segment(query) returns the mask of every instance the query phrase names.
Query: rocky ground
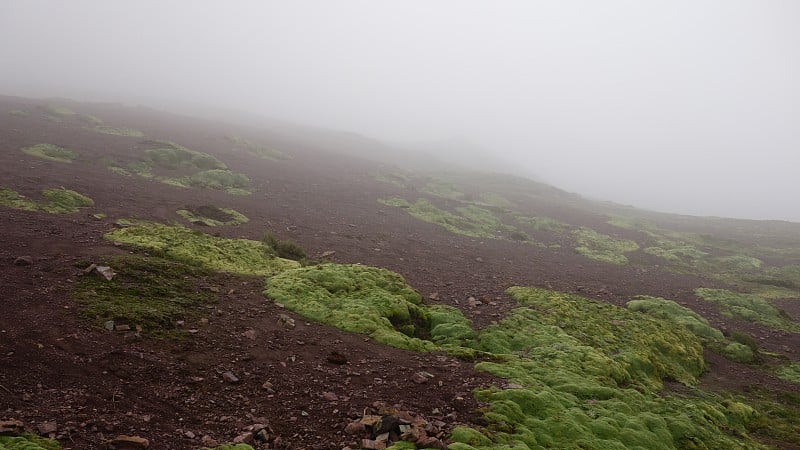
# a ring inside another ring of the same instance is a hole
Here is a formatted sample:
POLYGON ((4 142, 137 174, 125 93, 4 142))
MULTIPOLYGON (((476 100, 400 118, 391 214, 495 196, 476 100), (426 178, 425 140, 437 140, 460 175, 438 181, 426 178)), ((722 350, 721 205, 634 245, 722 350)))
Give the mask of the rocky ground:
MULTIPOLYGON (((133 330, 107 330, 85 319, 70 293, 83 273, 82 264, 126 251, 103 239, 116 219, 133 217, 170 223, 179 221, 177 208, 209 204, 233 208, 251 218, 247 224, 212 229, 224 236, 257 239, 268 229, 303 246, 313 257, 326 253, 333 261, 378 266, 398 272, 430 301, 457 306, 480 327, 500 318, 515 304, 503 291, 511 285, 542 286, 621 304, 637 293, 668 297, 701 312, 716 327, 748 330, 767 351, 780 352, 797 361, 798 334, 768 329, 722 316, 711 303, 698 301, 692 290, 715 283, 641 264, 619 266, 586 259, 568 248, 542 248, 457 235, 378 203, 376 199, 404 193, 399 187, 374 180, 375 173, 388 169, 381 164, 301 145, 275 131, 250 129, 111 105, 82 106, 80 111, 100 116, 105 122, 142 130, 148 138, 167 139, 217 156, 233 170, 249 174, 257 189, 252 196, 238 197, 215 191, 178 188, 137 177, 122 177, 104 168, 102 158, 126 158, 139 139, 90 132, 70 121, 55 122, 43 116, 44 103, 4 97, 0 102, 0 185, 34 198, 42 188, 64 186, 89 195, 96 205, 81 212, 61 215, 0 208, 0 419, 21 420, 29 429, 58 439, 65 448, 95 448, 123 434, 148 439, 152 448, 190 449, 238 439, 262 448, 309 448, 378 447, 402 433, 417 433, 422 445, 441 446, 448 430, 458 424, 481 424, 480 406, 471 394, 476 387, 503 382, 473 369, 473 364, 441 354, 420 354, 379 345, 364 337, 308 321, 263 298, 263 279, 217 275, 201 288, 215 294, 218 302, 209 320, 185 324, 190 336, 180 342, 142 338, 133 330), (241 133, 285 152, 292 159, 277 161, 261 159, 230 146, 224 135, 241 133), (69 164, 33 158, 18 150, 42 141, 78 150, 80 157, 69 164), (5 110, 33 111, 27 118, 7 114, 5 110), (381 417, 395 417, 393 423, 379 423, 381 417)), ((755 384, 772 391, 799 391, 798 386, 711 354, 710 371, 703 380, 704 388, 741 390, 755 384)), ((548 214, 577 225, 607 227, 599 215, 567 207, 557 210, 529 199, 524 209, 548 208, 548 214)), ((782 306, 797 320, 800 314, 792 302, 782 306)))

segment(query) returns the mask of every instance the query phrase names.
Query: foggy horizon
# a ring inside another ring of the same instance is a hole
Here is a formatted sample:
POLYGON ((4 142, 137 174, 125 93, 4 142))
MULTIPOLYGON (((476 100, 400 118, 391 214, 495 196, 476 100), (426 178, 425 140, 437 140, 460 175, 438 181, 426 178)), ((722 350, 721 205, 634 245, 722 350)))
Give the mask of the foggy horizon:
POLYGON ((471 166, 529 176, 586 197, 678 214, 800 221, 800 209, 794 205, 800 189, 795 179, 800 162, 800 33, 795 26, 800 4, 790 1, 610 2, 376 2, 364 1, 318 2, 138 2, 135 7, 88 0, 71 2, 43 1, 7 1, 0 5, 0 54, 4 63, 0 95, 133 103, 186 113, 186 105, 238 111, 304 125, 352 132, 405 148, 433 150, 436 156, 471 166))

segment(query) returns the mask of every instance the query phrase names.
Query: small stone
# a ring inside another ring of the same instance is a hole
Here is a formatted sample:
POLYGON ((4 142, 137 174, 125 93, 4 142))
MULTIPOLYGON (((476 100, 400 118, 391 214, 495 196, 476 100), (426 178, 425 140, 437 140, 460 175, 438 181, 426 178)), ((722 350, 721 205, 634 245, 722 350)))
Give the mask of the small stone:
POLYGON ((430 379, 420 372, 415 372, 411 377, 411 381, 415 383, 416 384, 423 384, 428 382, 429 380, 430 379))
POLYGON ((106 280, 111 281, 114 277, 116 274, 114 270, 111 267, 107 266, 96 266, 95 268, 95 272, 104 277, 106 280))
POLYGON ((372 450, 384 450, 386 447, 386 441, 381 441, 366 439, 362 439, 361 443, 361 447, 365 449, 372 450))
POLYGON ((279 315, 279 319, 278 321, 280 325, 286 328, 292 329, 295 328, 295 323, 294 319, 285 314, 281 314, 279 315))
POLYGON ((19 266, 29 266, 33 264, 33 258, 30 256, 19 256, 21 257, 17 257, 14 261, 14 265, 19 266))
POLYGON ((15 435, 20 434, 24 432, 24 424, 20 420, 6 420, 0 421, 0 435, 15 435))
POLYGON ((479 300, 478 300, 474 297, 470 297, 467 299, 468 305, 469 307, 473 308, 475 307, 483 304, 484 303, 479 300))
POLYGON ((247 338, 251 340, 255 340, 256 338, 256 331, 252 329, 249 329, 242 334, 247 338))
POLYGON ((115 323, 113 320, 109 320, 105 322, 104 323, 104 327, 109 331, 113 331, 115 327, 115 323))
POLYGON ((359 421, 354 421, 356 422, 351 422, 346 426, 344 431, 348 434, 354 435, 361 434, 365 431, 366 428, 364 424, 359 421))
POLYGON ((331 249, 320 254, 320 258, 328 258, 333 256, 337 253, 331 249))
POLYGON ((335 402, 339 400, 338 396, 335 393, 331 392, 324 392, 322 395, 323 399, 330 402, 335 402))
POLYGON ((183 435, 189 439, 195 439, 196 435, 191 431, 186 431, 183 435))
POLYGON ((149 440, 138 436, 134 436, 120 435, 113 439, 106 442, 106 448, 113 450, 134 450, 145 449, 149 447, 149 440))
POLYGON ((254 439, 263 442, 268 442, 269 438, 269 436, 266 429, 262 428, 255 434, 254 439))
POLYGON ((242 443, 247 444, 253 443, 254 435, 252 432, 247 432, 237 436, 233 439, 233 443, 238 444, 242 443))
POLYGON ((219 446, 219 442, 208 435, 204 435, 201 439, 201 443, 206 447, 215 447, 219 446))
POLYGON ((275 392, 273 384, 269 381, 265 381, 262 385, 262 389, 266 390, 269 393, 273 393, 275 392))
POLYGON ((238 377, 232 372, 228 371, 223 373, 223 378, 226 382, 233 383, 237 383, 240 381, 238 377))
POLYGON ((48 435, 57 432, 58 426, 56 422, 43 422, 39 424, 38 423, 37 428, 39 434, 44 435, 48 435))
POLYGON ((389 437, 390 433, 386 432, 387 433, 384 433, 377 435, 375 439, 376 441, 387 442, 389 441, 389 437))
POLYGON ((130 330, 130 326, 126 324, 119 324, 121 325, 117 325, 114 327, 116 331, 128 331, 130 330))
POLYGON ((209 323, 209 319, 207 318, 201 318, 200 320, 200 324, 205 325, 207 325, 209 323))
POLYGON ((435 301, 439 300, 439 293, 437 292, 433 292, 427 297, 431 300, 435 301))

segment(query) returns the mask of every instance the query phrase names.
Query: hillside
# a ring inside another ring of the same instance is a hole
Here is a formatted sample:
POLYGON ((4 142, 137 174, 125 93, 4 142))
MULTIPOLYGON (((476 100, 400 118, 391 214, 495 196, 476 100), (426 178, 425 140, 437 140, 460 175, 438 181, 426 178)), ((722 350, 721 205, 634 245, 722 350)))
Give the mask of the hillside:
POLYGON ((211 448, 236 441, 257 448, 456 448, 800 448, 800 224, 669 215, 589 200, 535 181, 497 174, 417 168, 425 164, 368 154, 371 140, 344 133, 313 131, 273 123, 262 128, 178 116, 144 108, 0 97, 0 287, 0 422, 0 436, 0 448, 14 448, 12 441, 37 441, 40 448, 145 448, 211 448), (128 443, 114 442, 120 435, 142 438, 128 443))

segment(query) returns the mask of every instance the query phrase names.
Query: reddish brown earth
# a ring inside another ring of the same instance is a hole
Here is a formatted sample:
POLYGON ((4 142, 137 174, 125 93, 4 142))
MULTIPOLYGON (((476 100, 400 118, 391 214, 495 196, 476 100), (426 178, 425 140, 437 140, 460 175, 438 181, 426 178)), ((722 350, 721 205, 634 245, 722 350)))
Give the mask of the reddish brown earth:
MULTIPOLYGON (((712 305, 693 296, 695 287, 716 285, 698 277, 675 274, 654 266, 651 257, 639 251, 625 267, 588 260, 568 248, 548 249, 499 240, 483 240, 456 235, 376 202, 377 198, 415 194, 372 177, 386 168, 380 164, 301 145, 277 131, 257 130, 112 105, 76 105, 73 109, 101 117, 107 124, 141 129, 149 139, 167 139, 221 158, 232 170, 249 174, 258 190, 248 198, 214 191, 183 189, 136 177, 123 177, 103 168, 100 157, 130 158, 141 139, 93 133, 74 121, 54 122, 43 119, 42 103, 5 97, 0 100, 0 183, 34 199, 42 188, 63 186, 90 195, 96 206, 65 216, 0 208, 0 419, 17 418, 32 426, 55 420, 59 439, 66 448, 98 448, 104 440, 123 433, 150 438, 154 448, 198 448, 203 435, 222 442, 231 440, 250 424, 268 421, 273 434, 290 448, 340 448, 357 442, 342 431, 350 419, 379 401, 451 425, 481 421, 471 390, 500 381, 472 369, 472 364, 437 354, 417 354, 376 344, 363 337, 314 323, 283 310, 262 296, 263 279, 219 276, 205 281, 219 293, 219 311, 184 342, 166 342, 105 331, 83 319, 70 291, 81 272, 76 261, 95 261, 123 251, 102 238, 116 219, 134 217, 165 222, 184 222, 174 212, 185 206, 214 205, 233 208, 252 219, 245 225, 212 229, 224 236, 257 239, 267 230, 299 242, 312 256, 335 250, 334 261, 384 267, 397 272, 426 297, 436 292, 440 302, 461 307, 479 327, 499 319, 515 304, 503 291, 511 285, 532 285, 581 294, 620 305, 639 293, 671 298, 705 315, 714 326, 751 332, 765 350, 783 353, 798 361, 799 334, 774 331, 722 316, 712 305), (281 161, 260 160, 241 150, 232 150, 224 135, 237 134, 286 152, 292 159, 281 161), (77 150, 81 155, 72 165, 42 160, 19 152, 22 147, 44 142, 77 150), (410 381, 417 371, 428 371, 436 377, 423 385, 410 381), (298 325, 292 330, 278 323, 279 314, 290 314, 298 325), (27 254, 34 259, 32 266, 14 266, 14 259, 27 254), (346 355, 346 365, 326 361, 332 351, 346 355), (30 117, 14 117, 5 112, 14 109, 33 111, 30 117), (225 382, 222 373, 234 372, 241 382, 225 382), (481 306, 467 307, 468 296, 484 301, 481 306), (94 220, 90 214, 107 213, 108 219, 94 220), (325 392, 335 393, 338 401, 323 399, 325 392), (261 387, 268 380, 274 393, 261 387)), ((710 371, 703 381, 705 388, 741 390, 754 383, 773 391, 798 390, 797 386, 709 353, 710 371)), ((513 198, 525 211, 604 231, 613 231, 601 215, 529 198, 513 198)), ((800 315, 791 301, 783 307, 796 319, 800 315)), ((637 234, 613 228, 616 235, 637 234)))

